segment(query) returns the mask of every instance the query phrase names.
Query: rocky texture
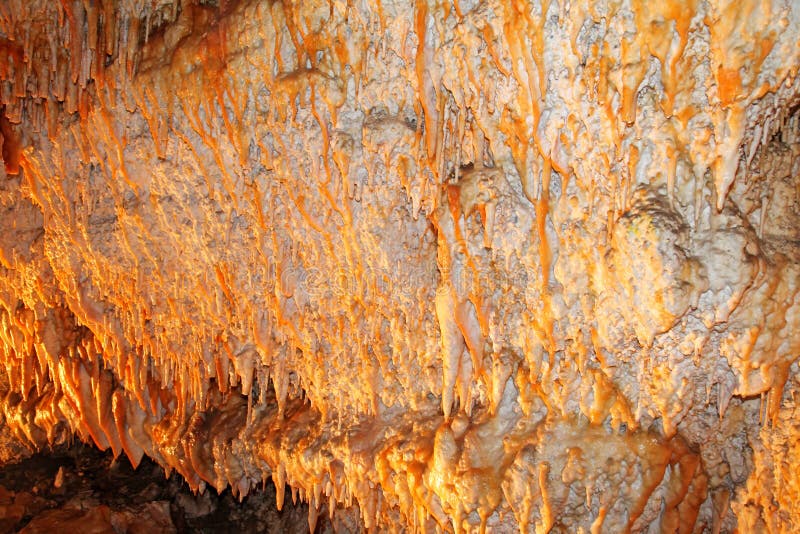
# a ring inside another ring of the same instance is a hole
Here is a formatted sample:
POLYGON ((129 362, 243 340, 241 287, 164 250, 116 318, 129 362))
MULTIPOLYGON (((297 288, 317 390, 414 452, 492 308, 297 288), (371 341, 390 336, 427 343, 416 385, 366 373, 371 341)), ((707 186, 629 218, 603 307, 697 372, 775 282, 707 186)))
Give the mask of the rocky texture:
POLYGON ((362 526, 417 530, 574 531, 790 531, 796 529, 798 495, 794 402, 800 341, 800 89, 800 8, 792 1, 427 2, 302 2, 166 0, 60 2, 4 0, 0 12, 3 160, 0 265, 2 413, 19 440, 35 448, 76 435, 139 463, 144 454, 183 475, 191 486, 251 492, 268 476, 308 500, 312 530, 321 503, 359 510, 362 526))
MULTIPOLYGON (((18 463, 5 465, 0 477, 0 532, 43 533, 76 531, 90 533, 155 533, 164 534, 190 532, 198 533, 259 532, 280 533, 301 532, 306 528, 306 504, 290 504, 279 514, 275 509, 275 487, 270 483, 242 501, 235 500, 229 490, 219 496, 213 490, 194 495, 177 473, 166 478, 163 468, 146 459, 135 471, 125 458, 114 459, 110 452, 103 453, 82 444, 74 444, 67 447, 59 446, 45 454, 39 454, 18 463)), ((331 523, 320 520, 319 533, 332 531, 331 523)))

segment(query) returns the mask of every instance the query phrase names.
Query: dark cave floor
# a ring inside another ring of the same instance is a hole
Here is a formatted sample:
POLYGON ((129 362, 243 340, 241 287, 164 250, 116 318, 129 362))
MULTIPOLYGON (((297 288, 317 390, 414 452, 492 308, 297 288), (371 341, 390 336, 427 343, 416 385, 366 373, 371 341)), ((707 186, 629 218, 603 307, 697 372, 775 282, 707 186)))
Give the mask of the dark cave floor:
MULTIPOLYGON (((105 453, 80 442, 67 447, 59 447, 51 451, 34 455, 17 463, 0 467, 0 532, 73 534, 128 533, 218 533, 237 532, 299 533, 308 532, 308 505, 298 502, 295 506, 288 497, 281 512, 275 506, 275 488, 269 480, 262 490, 252 493, 240 502, 227 489, 220 494, 210 488, 203 493, 195 495, 179 475, 172 474, 168 479, 160 466, 145 457, 135 471, 125 456, 114 459, 110 452, 105 453)), ((321 511, 316 532, 331 531, 325 512, 321 511)))

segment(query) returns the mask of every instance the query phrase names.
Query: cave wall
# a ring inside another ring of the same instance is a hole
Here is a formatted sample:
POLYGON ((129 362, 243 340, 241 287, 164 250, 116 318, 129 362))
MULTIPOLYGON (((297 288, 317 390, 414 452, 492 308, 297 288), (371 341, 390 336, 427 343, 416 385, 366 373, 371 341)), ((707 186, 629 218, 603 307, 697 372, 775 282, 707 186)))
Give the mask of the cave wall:
POLYGON ((164 0, 4 1, 0 5, 0 121, 4 166, 0 170, 0 413, 15 441, 36 449, 77 436, 139 462, 144 454, 182 474, 193 488, 227 486, 244 495, 272 476, 281 502, 285 483, 310 503, 310 524, 321 500, 358 511, 362 526, 416 530, 574 531, 792 531, 800 520, 795 405, 800 347, 800 7, 793 1, 530 2, 470 1, 301 2, 164 0))

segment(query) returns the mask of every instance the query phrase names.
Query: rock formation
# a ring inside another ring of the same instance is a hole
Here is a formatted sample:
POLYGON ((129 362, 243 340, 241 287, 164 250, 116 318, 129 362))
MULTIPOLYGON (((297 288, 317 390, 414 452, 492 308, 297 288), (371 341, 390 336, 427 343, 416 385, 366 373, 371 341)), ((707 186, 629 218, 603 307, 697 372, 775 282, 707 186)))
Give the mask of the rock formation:
POLYGON ((399 531, 588 532, 781 532, 800 526, 800 410, 794 400, 800 381, 800 8, 795 0, 536 1, 420 0, 0 0, 0 127, 4 165, 0 171, 0 408, 9 442, 39 449, 75 436, 138 462, 146 454, 199 489, 229 487, 243 496, 273 478, 280 508, 286 485, 308 505, 311 530, 321 503, 357 514, 362 528, 399 531))

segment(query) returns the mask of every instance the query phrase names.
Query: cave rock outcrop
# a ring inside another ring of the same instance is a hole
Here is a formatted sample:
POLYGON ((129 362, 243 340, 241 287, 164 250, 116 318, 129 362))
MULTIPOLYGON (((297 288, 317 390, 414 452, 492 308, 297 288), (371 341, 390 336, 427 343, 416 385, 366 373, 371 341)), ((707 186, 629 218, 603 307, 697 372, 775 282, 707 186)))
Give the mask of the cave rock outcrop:
POLYGON ((146 454, 199 489, 210 486, 244 496, 272 478, 280 508, 287 486, 308 504, 311 529, 321 509, 347 511, 362 527, 413 531, 582 532, 796 531, 800 522, 800 414, 794 398, 800 387, 800 6, 795 0, 598 1, 356 0, 0 0, 0 413, 4 454, 78 438, 139 462, 146 454))

